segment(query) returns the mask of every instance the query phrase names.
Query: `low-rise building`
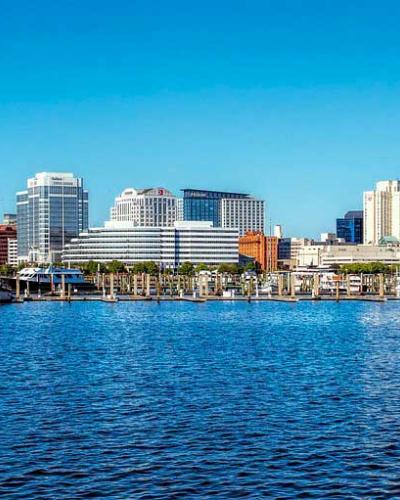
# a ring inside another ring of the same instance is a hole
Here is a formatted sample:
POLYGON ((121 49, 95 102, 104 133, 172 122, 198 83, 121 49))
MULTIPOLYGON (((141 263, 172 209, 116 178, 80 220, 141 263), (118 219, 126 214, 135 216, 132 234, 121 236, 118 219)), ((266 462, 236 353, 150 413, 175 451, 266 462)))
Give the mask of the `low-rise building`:
POLYGON ((279 240, 278 247, 278 259, 280 267, 285 267, 290 269, 296 267, 299 253, 303 246, 311 244, 312 240, 305 238, 293 238, 283 238, 279 240))
POLYGON ((7 264, 9 261, 9 240, 16 240, 17 236, 17 229, 15 224, 7 225, 9 224, 0 224, 0 265, 7 264))
POLYGON ((274 236, 265 236, 262 232, 250 231, 239 239, 239 254, 254 258, 262 271, 276 271, 278 268, 278 238, 274 236))
POLYGON ((189 261, 195 264, 204 263, 208 265, 217 265, 223 263, 238 263, 239 258, 238 243, 238 229, 213 227, 211 222, 198 221, 194 222, 188 221, 175 222, 174 227, 137 227, 133 222, 121 221, 110 221, 100 228, 92 228, 76 237, 64 248, 63 261, 69 263, 83 263, 91 260, 106 263, 116 259, 128 265, 146 261, 154 261, 163 268, 177 268, 181 263, 189 261))
POLYGON ((400 247, 391 245, 333 245, 314 244, 303 246, 298 255, 297 265, 300 267, 333 267, 346 264, 359 263, 381 262, 385 264, 396 264, 400 265, 400 247))

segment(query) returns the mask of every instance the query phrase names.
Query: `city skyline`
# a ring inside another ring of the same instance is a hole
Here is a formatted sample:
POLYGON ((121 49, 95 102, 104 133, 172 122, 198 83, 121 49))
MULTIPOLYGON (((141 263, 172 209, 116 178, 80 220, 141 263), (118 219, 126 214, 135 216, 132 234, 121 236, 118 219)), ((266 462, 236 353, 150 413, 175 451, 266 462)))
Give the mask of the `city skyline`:
POLYGON ((334 220, 350 208, 361 208, 363 191, 380 179, 396 179, 399 175, 399 45, 397 22, 400 5, 394 1, 385 2, 385 7, 372 2, 289 2, 213 3, 206 1, 196 5, 173 1, 166 5, 143 2, 88 2, 83 5, 68 3, 68 8, 45 1, 31 9, 27 2, 6 6, 0 37, 2 47, 0 92, 2 105, 0 151, 2 169, 8 176, 0 185, 0 213, 13 210, 14 192, 20 189, 20 181, 41 170, 72 171, 85 178, 92 197, 90 220, 96 226, 106 218, 112 198, 128 186, 164 185, 173 192, 189 185, 202 189, 247 192, 266 200, 272 223, 281 223, 286 234, 315 236, 323 231, 334 230, 334 220))
MULTIPOLYGON (((102 227, 105 221, 112 220, 112 212, 116 199, 120 198, 120 193, 118 193, 112 198, 113 201, 108 208, 106 216, 94 224, 89 215, 89 227, 102 227)), ((321 233, 326 232, 327 228, 333 228, 331 232, 336 234, 335 221, 340 218, 340 213, 336 218, 336 219, 324 226, 321 232, 317 235, 299 234, 301 233, 291 234, 285 231, 285 227, 282 228, 285 233, 285 236, 295 237, 299 236, 316 239, 321 233)), ((269 209, 268 200, 259 200, 266 204, 264 209, 267 213, 264 212, 265 218, 265 234, 269 234, 270 229, 272 231, 273 226, 277 224, 282 227, 280 220, 274 221, 269 215, 269 209)), ((178 190, 178 193, 166 189, 166 193, 168 193, 178 201, 183 201, 184 191, 204 191, 196 187, 194 188, 182 188, 178 190)), ((138 188, 127 187, 122 190, 122 195, 125 192, 130 192, 131 190, 146 191, 150 191, 154 189, 165 189, 165 186, 157 185, 138 188)), ((356 206, 355 203, 346 208, 346 212, 359 211, 363 212, 363 199, 368 192, 367 189, 360 194, 362 201, 360 206, 356 206)), ((17 212, 17 206, 15 202, 15 193, 14 196, 14 206, 11 210, 3 211, 4 215, 17 212)), ((373 184, 391 182, 397 183, 400 182, 398 179, 392 179, 389 181, 380 179, 373 184)), ((50 175, 64 175, 66 172, 50 172, 50 175)), ((243 193, 237 196, 250 196, 250 199, 254 199, 252 192, 244 195, 243 193)), ((39 175, 44 174, 49 174, 49 172, 42 171, 39 175)), ((78 175, 73 172, 67 175, 78 175)), ((34 178, 38 173, 38 172, 30 177, 34 178)), ((210 192, 218 192, 212 189, 210 192)), ((89 206, 89 214, 90 210, 91 203, 89 206)), ((199 220, 205 220, 204 217, 199 220)), ((111 188, 109 187, 109 193, 111 188)), ((20 189, 17 193, 22 190, 20 189)))

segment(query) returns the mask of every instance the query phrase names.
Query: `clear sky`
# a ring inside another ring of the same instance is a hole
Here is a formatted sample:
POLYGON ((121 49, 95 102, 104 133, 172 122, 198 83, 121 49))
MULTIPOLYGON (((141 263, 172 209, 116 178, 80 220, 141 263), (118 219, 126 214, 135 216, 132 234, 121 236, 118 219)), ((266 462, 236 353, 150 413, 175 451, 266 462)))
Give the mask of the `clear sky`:
POLYGON ((245 1, 109 0, 18 1, 2 0, 0 22, 0 212, 15 210, 15 191, 24 188, 26 178, 39 171, 71 171, 84 178, 90 191, 91 225, 102 224, 116 195, 126 187, 164 186, 178 194, 180 188, 188 187, 249 192, 268 201, 268 218, 283 225, 286 236, 316 235, 321 231, 333 230, 335 218, 345 211, 362 207, 362 190, 371 189, 376 180, 400 177, 400 1, 306 0, 245 1))

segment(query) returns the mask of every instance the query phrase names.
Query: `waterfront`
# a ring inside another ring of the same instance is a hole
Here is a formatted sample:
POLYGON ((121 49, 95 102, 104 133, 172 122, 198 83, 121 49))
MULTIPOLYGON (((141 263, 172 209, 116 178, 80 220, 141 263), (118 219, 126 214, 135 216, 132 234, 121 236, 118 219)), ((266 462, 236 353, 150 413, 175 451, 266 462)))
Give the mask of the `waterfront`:
POLYGON ((98 302, 57 303, 47 302, 8 305, 0 307, 0 493, 10 498, 79 498, 88 497, 131 498, 284 497, 399 497, 398 464, 400 457, 400 303, 392 301, 384 303, 354 302, 315 302, 283 303, 209 302, 200 304, 183 302, 136 302, 113 304, 98 302))

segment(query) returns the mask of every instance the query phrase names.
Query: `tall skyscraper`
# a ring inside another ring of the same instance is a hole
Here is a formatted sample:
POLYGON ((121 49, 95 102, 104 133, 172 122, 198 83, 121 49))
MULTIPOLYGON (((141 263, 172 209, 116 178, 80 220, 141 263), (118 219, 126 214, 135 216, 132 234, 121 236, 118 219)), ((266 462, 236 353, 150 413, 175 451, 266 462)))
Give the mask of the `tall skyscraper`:
POLYGON ((264 232, 265 214, 264 201, 256 199, 247 194, 226 192, 208 191, 192 189, 184 189, 183 208, 183 212, 184 220, 211 221, 215 227, 238 228, 240 235, 244 235, 248 231, 257 231, 264 232))
POLYGON ((27 189, 17 193, 18 261, 49 263, 60 261, 63 248, 72 238, 77 237, 79 233, 88 229, 88 191, 83 188, 83 179, 74 177, 72 173, 56 173, 42 172, 27 180, 27 189))
POLYGON ((359 210, 360 211, 351 211, 347 212, 343 218, 338 218, 336 221, 336 234, 337 238, 342 238, 345 242, 352 243, 361 244, 363 241, 363 211, 359 210))
POLYGON ((164 188, 137 189, 129 188, 123 191, 121 195, 116 198, 114 205, 111 209, 110 214, 111 221, 120 221, 133 222, 135 226, 172 227, 177 219, 177 199, 172 193, 164 188))
POLYGON ((381 181, 376 184, 376 189, 373 191, 364 192, 364 244, 378 244, 381 239, 389 236, 394 237, 400 240, 400 181, 393 180, 381 181))

